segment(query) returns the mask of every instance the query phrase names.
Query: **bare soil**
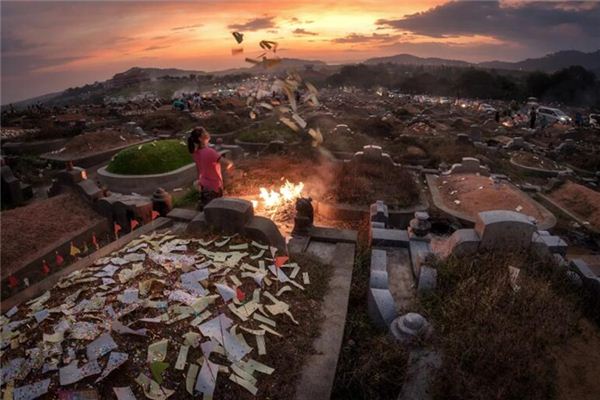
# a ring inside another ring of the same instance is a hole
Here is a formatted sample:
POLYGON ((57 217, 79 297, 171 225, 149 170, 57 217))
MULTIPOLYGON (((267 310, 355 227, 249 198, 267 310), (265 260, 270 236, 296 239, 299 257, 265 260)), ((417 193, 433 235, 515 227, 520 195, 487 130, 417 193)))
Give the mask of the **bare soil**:
POLYGON ((1 263, 2 269, 11 270, 19 266, 26 257, 38 251, 69 234, 78 230, 92 222, 100 221, 101 217, 76 194, 64 194, 22 207, 2 212, 0 216, 1 222, 1 263))
POLYGON ((600 193, 591 189, 573 182, 569 181, 549 195, 550 197, 561 205, 589 222, 593 227, 600 228, 600 193))
POLYGON ((542 169, 555 171, 564 169, 558 164, 554 161, 543 156, 527 152, 518 152, 513 156, 513 160, 517 163, 529 167, 542 169))
POLYGON ((543 220, 543 215, 534 201, 525 194, 510 184, 505 182, 495 183, 488 177, 471 174, 460 174, 456 175, 444 176, 438 178, 436 183, 441 196, 447 207, 454 210, 465 213, 474 217, 480 212, 494 210, 510 210, 517 211, 535 218, 539 221, 543 220), (455 201, 459 201, 458 205, 455 201))
POLYGON ((128 144, 132 144, 140 141, 140 137, 136 135, 124 132, 113 130, 106 130, 102 131, 86 133, 76 136, 65 144, 65 150, 58 154, 65 156, 71 155, 75 157, 110 149, 128 144))
POLYGON ((553 352, 555 356, 557 369, 557 400, 564 400, 577 399, 580 400, 590 400, 597 399, 600 392, 600 381, 598 378, 600 375, 600 333, 597 327, 593 325, 590 321, 582 319, 578 326, 579 334, 571 338, 568 343, 560 347, 556 348, 553 352))

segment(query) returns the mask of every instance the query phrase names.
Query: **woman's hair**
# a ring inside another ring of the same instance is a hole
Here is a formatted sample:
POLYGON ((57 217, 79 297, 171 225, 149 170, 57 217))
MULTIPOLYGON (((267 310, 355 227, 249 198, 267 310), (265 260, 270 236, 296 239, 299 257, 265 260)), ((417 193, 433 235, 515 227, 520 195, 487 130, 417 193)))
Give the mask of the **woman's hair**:
POLYGON ((195 127, 190 134, 190 135, 187 140, 188 151, 193 154, 196 149, 196 145, 200 146, 202 142, 201 143, 200 137, 208 133, 204 127, 195 127))

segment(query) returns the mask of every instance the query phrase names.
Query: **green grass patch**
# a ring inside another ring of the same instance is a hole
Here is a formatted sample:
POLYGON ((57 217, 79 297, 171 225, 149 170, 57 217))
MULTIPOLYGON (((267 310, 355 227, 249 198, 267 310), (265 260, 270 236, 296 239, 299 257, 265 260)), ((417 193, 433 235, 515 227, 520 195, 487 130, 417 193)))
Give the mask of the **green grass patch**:
POLYGON ((182 195, 178 197, 174 198, 173 203, 174 208, 195 208, 197 204, 200 200, 200 193, 195 186, 192 186, 182 195))
POLYGON ((258 125, 250 127, 240 132, 237 137, 238 140, 246 142, 261 143, 267 143, 276 140, 280 140, 289 143, 299 140, 299 135, 288 127, 278 121, 271 120, 259 123, 258 125))
POLYGON ((170 172, 193 162, 192 158, 184 142, 179 140, 165 140, 161 141, 156 141, 125 149, 116 154, 108 165, 107 171, 112 173, 130 175, 156 174, 170 172))

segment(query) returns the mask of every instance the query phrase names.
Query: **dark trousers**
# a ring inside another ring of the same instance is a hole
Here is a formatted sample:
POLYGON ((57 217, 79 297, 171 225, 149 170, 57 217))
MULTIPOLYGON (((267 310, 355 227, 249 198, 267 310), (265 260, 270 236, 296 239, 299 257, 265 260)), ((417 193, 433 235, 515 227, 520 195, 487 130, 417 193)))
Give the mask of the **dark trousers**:
POLYGON ((224 190, 220 189, 217 191, 210 190, 202 188, 201 187, 200 194, 200 200, 197 207, 199 211, 202 211, 204 207, 214 199, 218 198, 223 197, 223 191, 224 190))

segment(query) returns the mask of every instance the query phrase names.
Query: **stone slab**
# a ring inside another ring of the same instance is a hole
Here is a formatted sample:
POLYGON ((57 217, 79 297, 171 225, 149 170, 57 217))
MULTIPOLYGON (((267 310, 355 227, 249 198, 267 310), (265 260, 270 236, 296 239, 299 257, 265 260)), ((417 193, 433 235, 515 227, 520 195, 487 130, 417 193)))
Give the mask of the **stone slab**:
POLYGON ((192 221, 196 216, 199 212, 195 210, 186 209, 182 208, 173 208, 167 215, 167 217, 173 219, 177 221, 188 222, 192 221))
POLYGON ((387 271, 387 254, 386 250, 380 249, 372 249, 371 255, 370 266, 370 272, 372 273, 375 271, 387 271))
POLYGON ((405 380, 397 400, 429 400, 433 398, 433 394, 431 388, 436 370, 440 368, 443 363, 439 354, 430 350, 422 349, 417 349, 410 352, 405 380))
POLYGON ((401 247, 408 248, 409 244, 408 232, 406 230, 388 229, 381 229, 375 228, 371 230, 371 245, 374 247, 401 247))
POLYGON ((396 309, 400 312, 408 312, 412 309, 416 296, 416 289, 415 278, 412 271, 409 250, 404 248, 386 248, 387 258, 387 266, 389 285, 390 291, 394 299, 396 305, 396 309))
POLYGON ((409 245, 412 269, 415 277, 419 277, 420 273, 420 268, 423 263, 428 256, 432 253, 431 247, 429 242, 422 241, 418 240, 410 240, 409 245))
POLYGON ((308 234, 313 240, 320 241, 336 243, 346 243, 355 244, 357 241, 358 233, 353 230, 348 230, 331 228, 321 227, 311 227, 308 234))
POLYGON ((389 289, 388 273, 385 271, 371 271, 369 279, 369 287, 379 289, 389 289))
POLYGON ((309 356, 305 362, 299 378, 296 383, 295 400, 330 399, 343 338, 354 262, 355 245, 346 243, 337 243, 329 264, 333 269, 333 275, 330 280, 328 291, 324 298, 322 309, 324 317, 319 330, 320 336, 313 341, 314 353, 309 356))
POLYGON ((387 329, 392 321, 396 318, 397 314, 395 303, 390 291, 391 290, 385 289, 369 288, 368 295, 368 314, 373 324, 382 329, 387 329))

